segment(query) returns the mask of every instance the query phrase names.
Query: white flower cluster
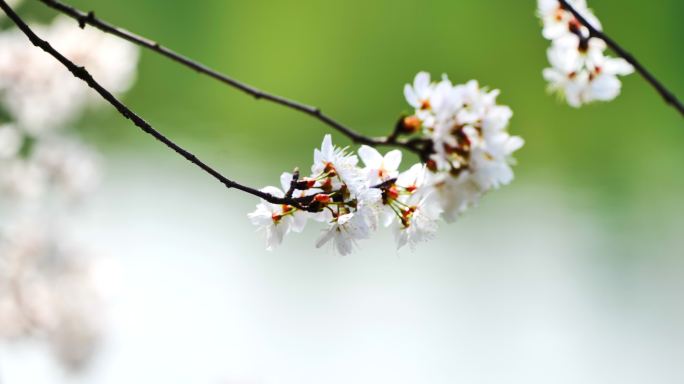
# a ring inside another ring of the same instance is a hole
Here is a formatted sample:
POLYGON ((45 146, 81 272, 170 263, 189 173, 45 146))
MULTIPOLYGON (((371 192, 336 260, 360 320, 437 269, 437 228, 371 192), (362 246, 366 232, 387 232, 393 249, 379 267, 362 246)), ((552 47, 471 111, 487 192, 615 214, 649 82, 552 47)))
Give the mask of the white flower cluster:
MULTIPOLYGON (((538 0, 538 14, 543 23, 543 36, 552 42, 547 54, 551 67, 543 70, 543 76, 549 83, 549 90, 566 99, 569 105, 576 108, 595 101, 609 101, 615 99, 620 93, 622 84, 618 77, 632 74, 634 69, 625 59, 610 57, 605 54, 607 47, 602 39, 591 36, 588 29, 569 11, 564 9, 558 0, 538 0)), ((570 0, 568 1, 594 28, 601 30, 601 23, 588 7, 585 0, 570 0)))
MULTIPOLYGON (((0 31, 0 341, 33 338, 44 339, 67 368, 77 368, 87 361, 97 342, 97 325, 94 317, 98 303, 90 277, 92 260, 85 259, 80 249, 71 244, 66 245, 63 236, 52 233, 45 222, 54 221, 76 202, 81 201, 97 186, 99 179, 98 154, 64 129, 97 99, 96 95, 50 56, 28 44, 25 36, 18 29, 0 31)), ((81 30, 73 20, 58 17, 51 25, 33 25, 37 32, 76 63, 85 66, 95 77, 112 90, 123 93, 134 81, 139 51, 131 45, 91 29, 81 30)))
POLYGON ((497 105, 498 90, 487 90, 480 87, 477 81, 472 80, 463 85, 453 85, 445 75, 440 82, 431 82, 429 74, 422 72, 416 76, 413 85, 406 85, 404 91, 407 100, 415 109, 415 115, 405 119, 407 128, 430 140, 433 152, 427 161, 429 171, 429 184, 435 191, 447 221, 452 221, 458 215, 477 202, 485 192, 510 183, 514 177, 511 166, 514 162, 512 154, 524 145, 524 141, 519 137, 510 135, 507 130, 512 114, 510 107, 497 105))
MULTIPOLYGON (((96 154, 75 138, 64 135, 63 128, 81 114, 86 107, 100 100, 95 93, 86 87, 60 64, 40 50, 30 47, 21 31, 13 29, 0 33, 0 106, 9 117, 10 122, 0 125, 0 191, 18 198, 34 199, 44 195, 50 189, 77 198, 86 195, 97 182, 98 168, 96 154)), ((49 41, 61 52, 76 63, 84 66, 109 89, 115 92, 125 92, 134 82, 139 51, 131 45, 92 29, 79 30, 73 20, 59 16, 52 24, 32 26, 38 33, 49 41)))
POLYGON ((249 216, 253 224, 265 231, 269 250, 281 243, 288 232, 301 232, 309 219, 327 224, 317 242, 318 247, 330 242, 340 255, 350 254, 357 241, 369 238, 380 226, 393 227, 398 249, 408 244, 412 248, 420 242, 430 239, 436 233, 440 216, 450 221, 477 201, 484 193, 512 181, 512 153, 523 145, 522 139, 508 135, 507 127, 512 114, 510 108, 496 104, 497 91, 482 90, 475 81, 462 85, 454 85, 445 77, 438 83, 431 82, 429 74, 422 72, 417 75, 413 84, 405 87, 406 100, 415 108, 415 114, 403 119, 398 133, 426 143, 425 164, 415 164, 403 173, 399 171, 402 155, 398 149, 383 155, 375 149, 364 145, 358 151, 358 157, 341 148, 333 146, 330 135, 325 136, 321 149, 316 149, 310 176, 298 179, 285 172, 281 177, 282 189, 268 186, 262 190, 278 198, 291 197, 294 204, 274 204, 263 200, 249 216))
POLYGON ((284 197, 295 183, 292 198, 308 209, 301 208, 291 205, 277 205, 263 200, 249 216, 253 224, 266 232, 268 249, 272 249, 281 243, 284 236, 290 232, 301 232, 309 219, 327 224, 316 244, 318 248, 329 242, 340 255, 350 254, 358 240, 367 239, 381 225, 394 227, 399 246, 416 243, 432 236, 435 232, 440 210, 425 192, 426 168, 418 163, 402 174, 398 171, 402 156, 400 151, 394 150, 383 156, 372 147, 364 146, 357 151, 365 166, 359 166, 359 157, 348 153, 346 149, 335 147, 330 135, 326 135, 320 149, 315 150, 311 176, 295 180, 291 174, 283 173, 281 177, 282 189, 275 187, 265 187, 263 191, 277 197, 284 197))

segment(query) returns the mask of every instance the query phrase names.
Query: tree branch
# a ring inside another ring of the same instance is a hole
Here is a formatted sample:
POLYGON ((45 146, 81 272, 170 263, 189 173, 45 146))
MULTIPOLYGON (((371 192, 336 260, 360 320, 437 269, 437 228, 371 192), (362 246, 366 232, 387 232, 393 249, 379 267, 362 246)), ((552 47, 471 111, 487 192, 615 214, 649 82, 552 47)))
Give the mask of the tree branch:
POLYGON ((157 53, 175 62, 241 91, 252 96, 257 100, 262 99, 308 115, 331 127, 351 139, 354 143, 372 146, 390 146, 401 147, 417 154, 421 154, 422 149, 409 142, 400 140, 395 136, 373 138, 365 136, 357 132, 325 114, 319 108, 311 106, 270 93, 239 81, 180 54, 151 40, 108 23, 96 17, 93 11, 87 13, 56 0, 39 0, 44 4, 78 21, 80 27, 84 28, 87 24, 102 31, 116 36, 157 53))
POLYGON ((229 179, 213 168, 205 163, 190 152, 181 147, 155 129, 141 117, 136 114, 96 81, 84 67, 78 66, 52 47, 49 43, 36 35, 32 30, 12 9, 4 0, 0 0, 0 7, 7 15, 28 38, 33 45, 41 49, 56 59, 76 77, 83 81, 114 107, 125 118, 131 121, 144 132, 150 135, 187 160, 194 164, 229 188, 233 188, 261 198, 273 204, 283 204, 290 205, 299 209, 309 210, 305 205, 314 198, 310 196, 296 199, 288 198, 279 198, 272 195, 244 185, 229 179))
POLYGON ((566 0, 559 0, 561 7, 572 13, 576 19, 588 29, 591 37, 595 37, 602 40, 618 55, 630 63, 645 80, 651 84, 667 103, 676 109, 684 116, 684 104, 670 91, 649 71, 631 54, 614 40, 593 26, 566 0))

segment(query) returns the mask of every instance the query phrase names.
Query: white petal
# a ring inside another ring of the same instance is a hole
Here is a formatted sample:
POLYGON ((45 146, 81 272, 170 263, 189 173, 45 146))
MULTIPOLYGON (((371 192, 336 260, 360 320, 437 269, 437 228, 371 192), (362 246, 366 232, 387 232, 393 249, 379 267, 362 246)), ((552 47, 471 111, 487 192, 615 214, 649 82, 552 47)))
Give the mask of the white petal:
POLYGON ((275 197, 280 198, 284 197, 284 192, 280 189, 276 187, 270 186, 268 186, 261 189, 262 192, 267 193, 275 197))
POLYGON ((359 148, 358 153, 359 156, 367 168, 375 169, 379 169, 382 165, 383 158, 381 154, 375 148, 365 145, 364 145, 359 148))
POLYGON ((281 174, 280 178, 281 186, 283 191, 288 191, 290 187, 292 179, 292 174, 288 172, 285 172, 281 174))
POLYGON ((290 226, 292 231, 297 233, 301 233, 304 229, 309 218, 308 214, 304 212, 297 212, 293 214, 293 215, 290 226))
POLYGON ((422 95, 427 91, 430 85, 430 74, 424 71, 420 71, 416 76, 414 80, 414 84, 415 92, 422 95))
POLYGON ((353 243, 350 239, 342 238, 338 238, 335 243, 336 249, 338 253, 342 256, 346 256, 352 253, 353 247, 353 243))
POLYGON ((512 136, 514 137, 510 137, 510 138, 506 144, 506 150, 508 153, 512 153, 518 150, 523 147, 525 142, 522 138, 517 136, 512 136))
POLYGON ((316 248, 320 248, 332 239, 335 233, 336 229, 334 226, 330 228, 323 231, 317 240, 316 244, 316 248))
POLYGON ((608 73, 612 73, 625 76, 633 73, 635 68, 624 59, 620 58, 614 58, 607 61, 604 65, 604 70, 608 73))
POLYGON ((410 105, 415 108, 420 108, 420 103, 416 94, 414 90, 411 85, 407 84, 406 84, 404 88, 404 95, 406 100, 409 104, 410 105))
POLYGON ((386 170, 391 171, 395 171, 398 169, 402 159, 402 152, 399 150, 392 150, 385 155, 384 160, 384 166, 386 170))
POLYGON ((612 100, 619 95, 621 87, 621 83, 616 76, 605 75, 601 75, 594 79, 591 84, 591 91, 593 98, 603 101, 608 101, 612 100))
POLYGON ((322 143, 321 148, 321 152, 325 155, 332 154, 334 148, 332 143, 332 139, 330 134, 326 134, 322 143))

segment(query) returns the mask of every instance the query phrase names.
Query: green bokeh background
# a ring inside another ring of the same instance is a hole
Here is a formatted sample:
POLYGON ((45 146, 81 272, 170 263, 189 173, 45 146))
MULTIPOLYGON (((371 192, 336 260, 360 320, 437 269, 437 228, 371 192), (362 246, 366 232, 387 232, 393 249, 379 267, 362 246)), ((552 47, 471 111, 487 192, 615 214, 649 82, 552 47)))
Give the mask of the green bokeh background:
MULTIPOLYGON (((442 226, 435 241, 419 246, 415 253, 396 254, 387 230, 363 244, 357 254, 341 259, 314 247, 315 225, 269 254, 245 216, 257 199, 225 188, 137 129, 106 105, 86 113, 73 127, 104 154, 105 180, 89 211, 76 213, 77 234, 96 242, 121 263, 126 291, 121 295, 111 343, 95 375, 118 383, 148 377, 144 382, 170 382, 159 378, 189 371, 192 383, 205 371, 242 372, 241 362, 285 383, 334 382, 337 377, 371 376, 350 382, 385 382, 373 379, 389 368, 403 382, 469 382, 452 378, 477 377, 473 382, 680 382, 684 316, 681 297, 684 268, 684 120, 637 74, 623 78, 623 93, 617 100, 574 109, 547 93, 541 71, 548 65, 535 0, 348 1, 174 0, 64 0, 110 22, 140 34, 253 86, 319 107, 330 116, 367 135, 387 135, 399 115, 408 109, 401 90, 422 69, 459 83, 474 79, 501 92, 500 101, 515 111, 510 130, 527 141, 517 154, 516 181, 487 197, 456 224, 442 226), (319 361, 326 380, 301 380, 319 361)), ((350 141, 311 117, 251 97, 143 49, 136 84, 123 100, 155 127, 229 176, 255 187, 278 183, 280 173, 298 166, 306 170, 324 134, 333 133, 336 144, 349 145, 350 141)), ((667 86, 684 99, 684 1, 590 0, 606 31, 642 61, 667 86)), ((49 22, 57 13, 33 0, 25 0, 18 13, 35 21, 49 22)), ((29 361, 27 373, 42 371, 29 361)), ((406 169, 415 157, 406 153, 406 169)))
MULTIPOLYGON (((624 79, 623 93, 616 101, 574 109, 546 93, 541 71, 547 64, 545 54, 548 43, 540 36, 540 24, 535 15, 535 2, 498 0, 420 1, 397 0, 332 2, 305 0, 283 2, 265 1, 74 0, 70 3, 85 10, 95 9, 99 17, 150 38, 251 85, 319 107, 338 120, 368 135, 386 135, 399 114, 407 109, 402 92, 403 84, 411 81, 417 71, 426 70, 437 76, 446 72, 455 83, 477 78, 484 85, 501 89, 500 102, 511 106, 515 114, 510 130, 526 139, 526 146, 518 153, 517 181, 499 194, 528 183, 540 183, 583 195, 576 208, 595 211, 616 234, 649 234, 657 237, 662 216, 684 213, 681 197, 684 193, 684 125, 680 114, 668 107, 645 81, 636 74, 624 79)), ((281 170, 309 166, 313 149, 330 129, 314 119, 276 105, 254 99, 144 50, 137 84, 125 98, 127 104, 161 130, 229 175, 239 175, 244 182, 257 186, 275 183, 281 170)), ((595 0, 590 3, 609 34, 624 45, 677 94, 684 95, 684 52, 682 48, 684 3, 677 0, 658 0, 657 5, 637 0, 595 0)), ((150 155, 175 156, 122 120, 115 112, 106 110, 84 117, 78 129, 107 153, 119 151, 147 151, 150 155)), ((55 13, 31 2, 21 12, 43 20, 55 13)), ((633 248, 625 243, 613 251, 623 257, 633 248)), ((348 140, 335 133, 336 142, 348 145, 348 140)))

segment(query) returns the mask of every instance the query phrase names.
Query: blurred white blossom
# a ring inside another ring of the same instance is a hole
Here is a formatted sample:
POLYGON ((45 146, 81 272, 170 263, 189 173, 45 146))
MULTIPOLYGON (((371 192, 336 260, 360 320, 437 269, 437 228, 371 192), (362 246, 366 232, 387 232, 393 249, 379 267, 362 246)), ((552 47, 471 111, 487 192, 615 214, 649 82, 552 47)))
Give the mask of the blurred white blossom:
MULTIPOLYGON (((99 180, 99 157, 96 151, 64 131, 86 108, 99 100, 98 96, 50 56, 32 46, 23 34, 16 29, 0 31, 0 105, 12 122, 0 125, 0 284, 0 342, 19 342, 28 339, 45 341, 59 360, 69 369, 79 369, 90 360, 100 339, 101 302, 93 278, 94 261, 82 246, 69 241, 64 226, 56 224, 71 202, 84 200, 97 187, 99 180)), ((134 81, 138 58, 138 48, 92 29, 81 30, 75 21, 60 16, 51 25, 34 25, 35 30, 66 56, 78 64, 86 67, 96 79, 113 92, 125 92, 134 81)))
POLYGON ((45 174, 51 185, 59 192, 71 199, 80 199, 93 192, 99 183, 100 174, 99 157, 93 150, 77 140, 64 137, 55 137, 45 140, 38 141, 33 150, 32 159, 45 174))
MULTIPOLYGON (((48 193, 61 196, 71 201, 77 201, 84 198, 95 189, 99 182, 99 158, 94 151, 76 139, 65 136, 52 135, 38 140, 32 140, 29 144, 25 143, 26 138, 19 138, 19 146, 30 145, 30 150, 22 154, 14 150, 14 157, 0 158, 0 193, 4 193, 5 198, 11 198, 23 201, 41 199, 48 193)), ((14 145, 15 136, 5 135, 0 129, 0 148, 8 148, 14 145)))
POLYGON ((13 125, 9 124, 4 125, 0 125, 0 161, 10 159, 18 155, 22 145, 23 141, 22 133, 13 125))
POLYGON ((0 245, 0 339, 19 341, 24 338, 33 338, 46 340, 59 359, 68 367, 77 369, 87 362, 97 345, 99 334, 99 297, 91 277, 91 263, 86 257, 86 253, 76 245, 65 240, 65 236, 46 225, 46 219, 25 218, 3 229, 0 245))
MULTIPOLYGON (((591 35, 588 29, 570 12, 564 9, 557 0, 538 0, 538 14, 543 23, 543 36, 552 42, 546 54, 552 67, 544 69, 543 76, 549 83, 549 90, 563 98, 574 108, 596 101, 609 101, 615 99, 620 93, 622 84, 618 77, 632 74, 634 69, 624 58, 614 58, 605 54, 607 47, 604 41, 591 35)), ((596 29, 601 30, 601 24, 584 0, 570 0, 569 3, 596 29)))
MULTIPOLYGON (((3 106, 20 126, 32 135, 39 135, 47 131, 62 127, 76 118, 87 105, 100 102, 98 95, 76 78, 58 62, 42 51, 30 45, 22 32, 16 29, 0 32, 0 100, 3 106)), ((86 68, 104 87, 115 93, 127 91, 134 82, 139 53, 137 48, 124 41, 91 28, 81 30, 75 21, 65 16, 59 16, 49 25, 31 25, 37 34, 46 40, 69 59, 86 68)))

